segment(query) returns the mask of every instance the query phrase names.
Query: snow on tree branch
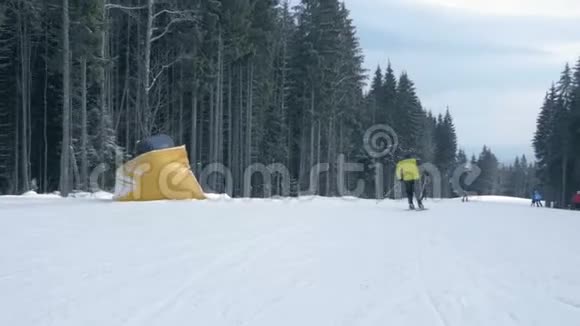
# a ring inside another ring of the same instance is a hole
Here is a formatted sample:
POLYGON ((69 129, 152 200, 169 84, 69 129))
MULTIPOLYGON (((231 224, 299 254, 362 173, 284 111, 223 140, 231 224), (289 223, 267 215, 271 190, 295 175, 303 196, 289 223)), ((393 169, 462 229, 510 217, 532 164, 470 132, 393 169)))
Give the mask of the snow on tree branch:
POLYGON ((141 6, 132 7, 115 4, 106 4, 104 8, 108 10, 111 9, 132 10, 140 10, 147 9, 147 5, 141 6))

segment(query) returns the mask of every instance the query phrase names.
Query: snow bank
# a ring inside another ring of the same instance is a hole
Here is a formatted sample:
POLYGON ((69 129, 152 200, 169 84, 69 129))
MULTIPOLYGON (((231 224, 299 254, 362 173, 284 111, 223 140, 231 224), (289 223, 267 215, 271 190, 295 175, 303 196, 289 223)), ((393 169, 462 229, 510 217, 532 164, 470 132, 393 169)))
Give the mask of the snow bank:
POLYGON ((580 326, 580 213, 482 201, 463 203, 456 201, 427 202, 430 210, 422 212, 407 211, 403 201, 390 201, 327 199, 299 200, 251 200, 121 203, 85 198, 18 200, 1 197, 0 207, 0 325, 118 326, 245 325, 459 325, 543 325, 580 326))
POLYGON ((37 192, 33 191, 30 191, 26 192, 21 195, 8 195, 0 196, 0 199, 55 199, 62 198, 57 194, 38 194, 37 192))
POLYGON ((69 197, 72 198, 97 199, 104 200, 112 200, 113 198, 113 194, 108 192, 100 191, 96 192, 75 192, 70 194, 69 197))
MULTIPOLYGON (((29 191, 19 195, 14 195, 0 196, 0 200, 5 199, 3 200, 10 199, 15 200, 19 199, 26 200, 30 199, 51 200, 63 199, 58 192, 47 194, 39 194, 34 191, 29 191)), ((102 191, 92 193, 88 192, 74 192, 69 195, 68 198, 86 199, 112 200, 114 194, 102 191)))
MULTIPOLYGON (((469 200, 474 201, 492 203, 513 204, 520 205, 524 205, 531 206, 531 199, 527 198, 522 198, 502 196, 473 196, 469 198, 471 199, 469 200)), ((546 202, 541 202, 544 203, 546 202)))
POLYGON ((205 196, 210 200, 219 201, 223 201, 232 200, 232 198, 227 194, 219 194, 209 193, 205 193, 205 196))

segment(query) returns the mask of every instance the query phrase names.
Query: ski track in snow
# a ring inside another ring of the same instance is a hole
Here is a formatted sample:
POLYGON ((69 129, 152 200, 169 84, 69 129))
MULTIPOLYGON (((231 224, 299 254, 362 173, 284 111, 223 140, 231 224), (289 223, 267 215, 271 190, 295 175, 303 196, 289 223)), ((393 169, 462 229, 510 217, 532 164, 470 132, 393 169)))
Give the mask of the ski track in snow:
POLYGON ((434 298, 425 282, 423 263, 422 253, 427 249, 425 242, 425 235, 422 233, 425 231, 419 231, 421 232, 417 235, 418 249, 415 260, 415 270, 417 277, 420 292, 424 300, 432 311, 436 318, 439 325, 442 326, 450 326, 446 319, 443 313, 438 306, 438 304, 434 298))
POLYGON ((215 260, 202 270, 192 275, 189 280, 179 287, 172 293, 157 302, 154 302, 151 306, 145 307, 137 314, 129 319, 125 325, 133 325, 137 326, 146 324, 149 320, 154 319, 172 306, 181 298, 189 292, 196 283, 208 276, 221 271, 232 272, 232 270, 241 269, 242 266, 250 263, 253 259, 246 259, 251 252, 255 260, 255 256, 263 256, 266 252, 271 251, 278 247, 283 240, 278 239, 287 230, 283 229, 270 234, 259 236, 248 242, 239 244, 242 248, 228 253, 215 260), (257 244, 262 244, 263 248, 258 248, 257 244))
POLYGON ((527 201, 483 197, 468 205, 453 201, 428 202, 430 210, 415 214, 405 213, 403 201, 353 201, 320 198, 309 201, 249 201, 239 200, 195 202, 117 203, 87 198, 72 199, 0 197, 0 325, 106 325, 110 326, 205 325, 426 325, 455 326, 580 325, 580 212, 530 208, 527 201))

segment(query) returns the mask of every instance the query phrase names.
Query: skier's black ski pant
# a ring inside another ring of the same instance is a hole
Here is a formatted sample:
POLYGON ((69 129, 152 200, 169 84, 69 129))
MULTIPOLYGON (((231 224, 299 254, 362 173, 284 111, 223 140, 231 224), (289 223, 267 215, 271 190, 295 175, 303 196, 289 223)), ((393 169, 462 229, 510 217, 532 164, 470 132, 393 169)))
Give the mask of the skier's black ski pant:
POLYGON ((413 203, 413 199, 415 192, 415 181, 405 181, 405 187, 408 200, 409 204, 412 205, 413 203))

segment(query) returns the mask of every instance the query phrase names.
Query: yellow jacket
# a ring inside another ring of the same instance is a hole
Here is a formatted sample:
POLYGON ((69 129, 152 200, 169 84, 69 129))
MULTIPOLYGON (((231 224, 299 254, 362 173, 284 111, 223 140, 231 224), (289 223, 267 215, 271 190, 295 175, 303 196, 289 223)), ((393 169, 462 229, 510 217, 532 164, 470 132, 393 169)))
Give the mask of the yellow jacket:
POLYGON ((415 181, 420 179, 420 172, 417 163, 417 159, 406 159, 398 162, 396 169, 396 176, 398 180, 409 181, 415 181))

